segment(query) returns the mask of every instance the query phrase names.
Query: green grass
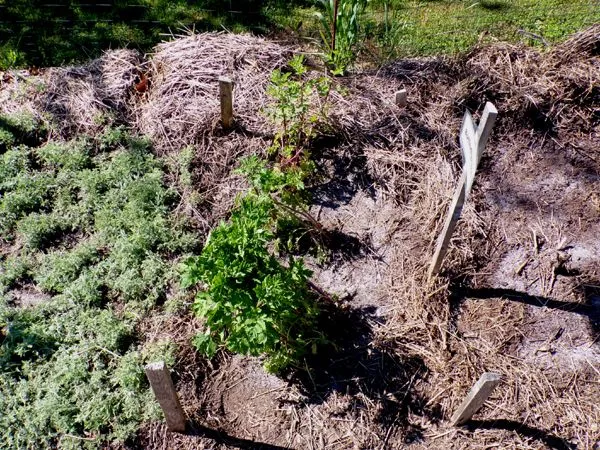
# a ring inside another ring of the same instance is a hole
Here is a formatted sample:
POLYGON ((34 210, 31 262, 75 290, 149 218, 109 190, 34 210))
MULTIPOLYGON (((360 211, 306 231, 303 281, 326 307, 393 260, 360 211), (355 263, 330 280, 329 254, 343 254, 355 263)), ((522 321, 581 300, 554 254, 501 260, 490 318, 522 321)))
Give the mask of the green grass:
POLYGON ((197 248, 200 240, 174 212, 178 199, 176 192, 164 182, 169 168, 153 154, 149 142, 131 136, 123 129, 111 129, 94 138, 84 137, 68 142, 53 142, 35 146, 25 145, 23 140, 44 134, 43 128, 30 117, 0 117, 6 149, 0 156, 0 415, 0 448, 7 448, 97 448, 102 441, 123 440, 135 432, 142 421, 160 417, 160 412, 151 395, 142 368, 144 363, 157 356, 173 361, 172 345, 149 346, 140 341, 136 328, 142 318, 151 313, 165 300, 167 290, 176 286, 178 277, 175 266, 180 256, 197 248), (36 306, 22 307, 15 303, 15 294, 24 288, 44 293, 49 298, 36 306))
MULTIPOLYGON (((272 31, 296 31, 302 36, 319 38, 316 14, 319 0, 197 0, 123 0, 104 6, 74 2, 58 6, 44 0, 0 0, 0 69, 29 65, 48 66, 80 62, 98 56, 103 49, 128 46, 146 51, 172 33, 177 33, 182 29, 248 31, 267 34, 272 31)), ((524 38, 518 31, 523 30, 541 36, 551 44, 586 26, 600 21, 600 9, 594 0, 372 0, 363 23, 369 49, 381 60, 397 57, 455 53, 468 49, 482 37, 487 40, 527 41, 538 45, 540 40, 524 38)))
POLYGON ((514 42, 525 40, 530 43, 538 45, 543 41, 524 37, 520 30, 538 35, 549 43, 554 43, 591 24, 600 21, 600 9, 588 0, 573 0, 569 1, 553 0, 474 0, 462 1, 441 0, 418 2, 389 2, 395 4, 388 13, 387 30, 384 12, 372 13, 370 17, 376 30, 374 38, 384 44, 387 36, 398 55, 426 55, 455 53, 467 50, 481 39, 486 41, 495 40, 514 42))
MULTIPOLYGON (((600 9, 594 0, 435 0, 372 0, 362 20, 363 31, 366 39, 365 51, 381 61, 399 57, 453 54, 468 50, 481 39, 485 42, 497 40, 512 42, 523 42, 539 46, 544 45, 542 40, 523 34, 520 30, 539 36, 549 44, 561 41, 573 33, 594 23, 600 22, 600 9)), ((293 13, 282 14, 276 10, 271 11, 271 21, 280 23, 285 27, 299 30, 301 34, 319 39, 318 24, 314 15, 316 8, 292 8, 293 13)))

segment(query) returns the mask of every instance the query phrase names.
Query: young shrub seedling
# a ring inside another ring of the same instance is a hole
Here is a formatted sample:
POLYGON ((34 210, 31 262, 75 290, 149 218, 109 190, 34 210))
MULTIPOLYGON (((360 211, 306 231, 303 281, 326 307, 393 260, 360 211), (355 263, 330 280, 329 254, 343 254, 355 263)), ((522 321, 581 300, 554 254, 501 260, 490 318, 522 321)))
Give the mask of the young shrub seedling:
POLYGON ((319 123, 319 115, 311 112, 311 98, 316 94, 326 97, 331 89, 326 79, 307 79, 302 57, 297 57, 290 62, 291 72, 274 71, 268 93, 275 101, 267 110, 267 115, 281 127, 268 151, 271 161, 252 156, 242 161, 239 171, 249 179, 251 188, 249 192, 238 198, 230 219, 212 231, 201 255, 189 259, 183 266, 183 285, 188 287, 200 284, 203 288, 196 298, 193 310, 206 321, 206 332, 195 337, 194 344, 199 350, 211 358, 221 345, 233 352, 255 356, 262 355, 266 357, 265 368, 271 372, 279 372, 291 366, 298 365, 306 352, 315 352, 325 337, 314 328, 320 313, 315 295, 308 288, 311 272, 305 268, 302 259, 289 257, 285 265, 272 253, 277 243, 277 232, 282 222, 294 220, 298 223, 308 223, 317 230, 322 228, 309 213, 304 181, 315 170, 307 149, 319 123))
POLYGON ((315 351, 321 337, 313 328, 319 312, 315 299, 308 292, 307 282, 311 273, 304 266, 302 260, 290 258, 285 267, 268 250, 269 242, 273 240, 275 205, 270 197, 251 193, 241 198, 228 223, 223 223, 213 230, 201 255, 188 260, 184 266, 183 285, 188 286, 202 283, 208 287, 198 294, 194 306, 195 312, 206 320, 207 332, 197 336, 193 344, 210 358, 221 344, 233 352, 256 356, 264 354, 267 358, 265 368, 271 372, 278 372, 298 362, 307 351, 315 351))

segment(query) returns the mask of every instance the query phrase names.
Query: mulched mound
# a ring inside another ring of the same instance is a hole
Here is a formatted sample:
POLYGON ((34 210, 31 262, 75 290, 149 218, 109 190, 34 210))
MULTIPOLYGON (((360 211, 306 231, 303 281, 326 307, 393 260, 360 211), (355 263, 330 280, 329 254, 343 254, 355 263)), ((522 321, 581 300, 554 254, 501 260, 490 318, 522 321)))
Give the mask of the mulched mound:
POLYGON ((293 50, 258 37, 225 33, 195 34, 158 45, 153 53, 149 70, 152 86, 147 97, 139 106, 136 123, 140 131, 152 137, 160 150, 178 150, 188 145, 199 142, 217 127, 219 106, 218 78, 222 76, 230 77, 235 85, 235 105, 236 117, 239 126, 258 134, 271 131, 261 112, 267 101, 265 90, 273 70, 282 67, 291 56, 293 50))
MULTIPOLYGON (((478 48, 461 57, 397 61, 375 72, 336 79, 341 88, 331 96, 328 117, 333 130, 312 149, 320 173, 312 188, 315 214, 325 226, 345 237, 326 264, 307 258, 317 284, 342 298, 346 309, 328 325, 340 343, 337 351, 307 365, 310 374, 267 383, 256 360, 223 355, 198 390, 198 412, 191 436, 166 437, 163 426, 140 434, 138 445, 159 449, 164 439, 175 439, 181 448, 204 444, 208 426, 218 449, 239 445, 276 445, 282 448, 401 448, 410 443, 416 448, 480 448, 492 445, 523 448, 590 448, 600 439, 597 380, 600 358, 593 286, 600 284, 600 249, 594 240, 598 229, 600 153, 599 129, 600 27, 595 26, 543 54, 528 47, 500 44, 478 48), (466 108, 479 115, 486 101, 493 101, 500 114, 481 165, 475 188, 464 210, 441 276, 430 283, 425 274, 461 167, 457 135, 466 108), (485 407, 466 428, 449 429, 446 422, 482 371, 501 372, 502 383, 485 407), (394 92, 402 87, 409 91, 409 107, 400 110, 393 102, 394 92)), ((243 130, 223 136, 218 127, 217 87, 213 79, 211 126, 186 136, 188 143, 197 145, 199 155, 214 154, 227 142, 242 151, 244 139, 255 152, 269 137, 254 142, 243 130)), ((270 127, 259 113, 251 127, 268 134, 270 127)), ((240 122, 246 124, 257 110, 240 106, 240 122)), ((258 105, 265 105, 264 91, 259 93, 258 105)), ((179 61, 182 67, 196 63, 179 61)))

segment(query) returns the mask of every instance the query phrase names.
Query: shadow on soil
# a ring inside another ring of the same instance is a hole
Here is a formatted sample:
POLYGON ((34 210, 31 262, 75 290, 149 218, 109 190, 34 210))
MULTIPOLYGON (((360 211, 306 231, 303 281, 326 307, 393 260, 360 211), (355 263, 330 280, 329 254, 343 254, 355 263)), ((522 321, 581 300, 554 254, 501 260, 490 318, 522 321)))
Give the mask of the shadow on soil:
POLYGON ((498 430, 505 430, 514 432, 524 437, 541 441, 550 448, 558 450, 573 450, 578 448, 564 439, 540 429, 528 426, 517 421, 502 419, 498 420, 471 420, 466 426, 471 432, 477 429, 498 430))
POLYGON ((595 337, 600 336, 600 288, 595 287, 596 283, 593 285, 583 285, 581 290, 587 303, 566 302, 547 297, 531 295, 525 292, 522 292, 511 289, 497 288, 481 288, 475 289, 468 287, 463 283, 452 283, 450 286, 450 297, 451 317, 457 317, 460 311, 460 305, 464 299, 468 298, 485 300, 489 299, 500 298, 525 304, 538 307, 546 307, 585 316, 589 319, 590 326, 595 337))
MULTIPOLYGON (((377 421, 386 428, 408 423, 406 419, 409 412, 430 417, 434 420, 441 420, 441 411, 426 406, 427 400, 415 393, 414 386, 415 382, 425 377, 428 371, 422 359, 404 357, 374 341, 373 326, 381 320, 376 314, 376 307, 344 310, 332 305, 322 316, 320 329, 329 331, 330 344, 321 348, 318 354, 306 359, 306 370, 295 373, 292 377, 292 381, 297 382, 308 399, 308 403, 319 404, 324 402, 334 393, 351 396, 351 400, 347 406, 347 410, 361 409, 375 412, 377 421)), ((421 438, 422 430, 414 427, 404 431, 410 440, 421 438)))
POLYGON ((223 445, 229 448, 248 450, 288 450, 290 447, 283 447, 264 443, 246 439, 236 438, 224 432, 213 429, 192 421, 187 423, 187 435, 191 436, 195 436, 212 439, 217 445, 223 445))
POLYGON ((309 188, 312 199, 312 204, 327 208, 336 209, 341 206, 349 203, 358 191, 364 190, 371 196, 375 196, 374 181, 367 169, 366 156, 359 150, 350 150, 342 148, 334 148, 338 138, 332 138, 332 142, 322 142, 317 145, 321 148, 313 156, 317 162, 317 174, 326 181, 309 188))

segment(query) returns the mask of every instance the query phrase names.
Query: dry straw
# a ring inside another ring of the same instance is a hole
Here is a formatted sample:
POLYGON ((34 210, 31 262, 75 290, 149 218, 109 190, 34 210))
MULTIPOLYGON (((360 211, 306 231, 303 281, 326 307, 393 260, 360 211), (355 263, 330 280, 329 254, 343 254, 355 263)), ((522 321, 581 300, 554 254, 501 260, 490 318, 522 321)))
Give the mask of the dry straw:
MULTIPOLYGON (((417 435, 415 448, 534 448, 570 445, 567 440, 576 440, 580 448, 592 448, 597 437, 600 412, 595 404, 598 392, 597 375, 589 365, 549 370, 515 355, 528 315, 528 306, 500 299, 476 303, 467 300, 460 304, 450 295, 458 289, 447 280, 480 280, 480 268, 497 256, 504 244, 495 210, 477 190, 466 207, 445 264, 447 277, 428 283, 425 271, 461 166, 457 137, 464 108, 475 109, 491 99, 501 113, 491 147, 507 152, 529 145, 533 138, 542 146, 548 129, 558 131, 557 140, 565 144, 593 131, 594 108, 599 106, 597 83, 600 78, 598 55, 598 29, 597 25, 544 55, 525 47, 501 44, 477 49, 460 59, 432 59, 400 61, 378 71, 338 80, 345 88, 332 95, 329 112, 334 158, 351 165, 362 159, 364 172, 395 207, 392 246, 385 281, 387 287, 385 323, 377 325, 371 346, 396 355, 407 375, 403 382, 390 373, 381 375, 381 384, 398 387, 396 392, 382 393, 365 379, 356 380, 356 394, 333 393, 322 406, 305 406, 301 397, 283 407, 289 420, 285 423, 274 411, 252 425, 269 436, 273 426, 290 429, 272 442, 302 448, 401 448, 407 437, 417 435), (444 419, 449 417, 482 372, 492 370, 503 374, 503 382, 477 417, 482 426, 473 433, 460 429, 447 429, 444 419), (409 106, 401 111, 393 105, 393 93, 403 86, 409 90, 409 106), (393 399, 395 409, 390 413, 388 397, 393 399), (421 361, 426 369, 418 369, 413 361, 421 361), (392 414, 389 423, 381 414, 392 414)), ((228 174, 236 156, 267 143, 269 138, 246 134, 226 138, 215 133, 218 110, 216 81, 224 66, 219 65, 195 95, 192 81, 183 74, 201 70, 194 49, 171 54, 171 67, 181 67, 178 81, 161 78, 160 72, 173 73, 155 62, 156 79, 166 87, 155 86, 146 108, 159 115, 158 104, 165 104, 164 124, 173 124, 173 131, 142 123, 166 148, 196 142, 200 156, 211 162, 227 147, 229 163, 222 165, 222 174, 228 174), (177 95, 192 99, 195 106, 175 104, 177 95), (177 123, 179 115, 198 118, 196 124, 177 123)), ((246 93, 254 100, 237 103, 244 87, 237 85, 236 109, 247 128, 269 133, 269 125, 257 111, 268 101, 263 90, 269 74, 254 74, 257 88, 246 93)), ((168 48, 192 49, 196 39, 210 39, 204 35, 159 47, 165 60, 168 48)), ((206 56, 209 62, 221 57, 222 50, 212 51, 201 43, 195 44, 213 56, 206 56)), ((280 67, 287 53, 280 48, 270 67, 280 67)), ((178 445, 191 448, 200 441, 178 438, 178 445)), ((369 362, 384 367, 388 358, 369 362)), ((207 412, 217 424, 221 421, 212 410, 207 412)), ((164 438, 149 438, 158 447, 164 438)), ((233 37, 213 37, 228 43, 233 37)), ((209 190, 224 186, 213 182, 209 190)), ((599 154, 586 148, 592 158, 599 154)))
POLYGON ((37 108, 40 113, 49 114, 53 124, 61 136, 70 137, 79 134, 96 134, 106 126, 129 120, 129 100, 133 85, 141 65, 141 55, 136 51, 124 49, 106 52, 102 57, 82 67, 52 68, 45 74, 46 86, 43 95, 37 100, 37 108))
POLYGON ((226 33, 206 33, 190 35, 158 45, 152 57, 150 71, 153 86, 147 98, 138 106, 136 123, 140 131, 151 136, 160 150, 177 150, 187 145, 200 142, 217 126, 219 105, 218 77, 229 76, 234 82, 234 112, 237 123, 250 133, 259 134, 270 131, 261 112, 266 103, 265 90, 273 70, 283 66, 291 54, 290 49, 269 41, 247 35, 238 35, 226 33))

